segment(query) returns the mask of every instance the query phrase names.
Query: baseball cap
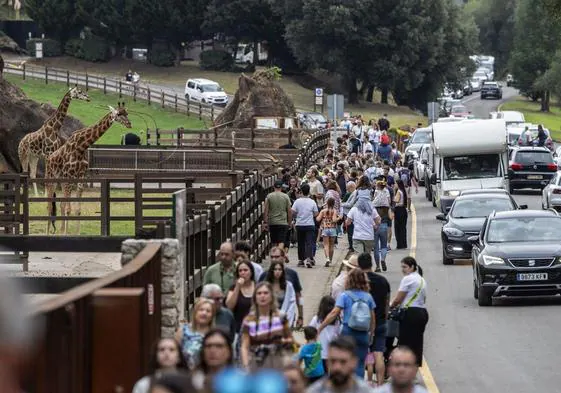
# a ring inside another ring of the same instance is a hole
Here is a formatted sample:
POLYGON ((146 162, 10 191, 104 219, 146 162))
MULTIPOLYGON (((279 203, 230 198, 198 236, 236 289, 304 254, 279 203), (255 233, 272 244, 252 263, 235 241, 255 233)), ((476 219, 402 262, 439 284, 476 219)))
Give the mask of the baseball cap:
POLYGON ((276 180, 274 184, 274 187, 277 188, 281 188, 283 185, 284 184, 282 180, 276 180))

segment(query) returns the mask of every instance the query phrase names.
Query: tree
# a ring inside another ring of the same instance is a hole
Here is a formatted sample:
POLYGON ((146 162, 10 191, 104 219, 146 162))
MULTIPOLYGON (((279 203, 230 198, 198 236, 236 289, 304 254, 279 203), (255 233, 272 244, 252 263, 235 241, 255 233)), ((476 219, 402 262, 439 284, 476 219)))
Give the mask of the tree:
POLYGON ((47 35, 64 43, 72 34, 77 27, 76 20, 76 0, 25 0, 24 5, 25 11, 44 31, 47 35))
POLYGON ((544 75, 550 67, 552 57, 558 47, 557 43, 560 36, 560 25, 551 20, 551 16, 543 3, 537 3, 532 0, 519 0, 516 10, 514 46, 511 58, 511 68, 521 92, 528 95, 534 95, 541 98, 541 111, 549 111, 549 89, 544 89, 544 75))

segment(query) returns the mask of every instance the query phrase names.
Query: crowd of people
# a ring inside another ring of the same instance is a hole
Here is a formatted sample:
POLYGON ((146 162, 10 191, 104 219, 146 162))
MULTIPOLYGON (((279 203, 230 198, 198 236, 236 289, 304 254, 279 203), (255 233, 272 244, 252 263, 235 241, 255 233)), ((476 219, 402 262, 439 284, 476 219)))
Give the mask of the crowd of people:
POLYGON ((190 322, 180 325, 174 339, 161 339, 155 347, 150 375, 138 381, 133 393, 161 393, 195 391, 230 393, 257 391, 260 381, 266 382, 270 391, 297 393, 350 392, 426 392, 415 379, 423 358, 423 337, 428 318, 426 307, 426 283, 420 266, 413 257, 401 259, 401 269, 404 276, 393 299, 389 282, 384 275, 389 265, 387 258, 394 237, 396 249, 407 249, 407 224, 412 190, 419 190, 410 164, 406 165, 388 133, 390 122, 385 116, 364 126, 360 117, 344 120, 345 133, 328 149, 325 156, 309 167, 303 179, 291 176, 286 169, 265 199, 263 227, 269 234, 272 245, 268 270, 251 259, 251 245, 244 241, 222 244, 217 254, 218 262, 206 269, 201 296, 194 305, 190 322), (350 258, 343 261, 344 267, 332 284, 331 293, 322 298, 308 325, 304 326, 302 285, 297 268, 315 268, 317 252, 323 248, 326 268, 332 266, 335 250, 344 235, 347 239, 350 258), (293 335, 294 329, 303 329, 305 341, 299 344, 293 335), (297 247, 297 261, 289 261, 288 254, 289 247, 297 247))

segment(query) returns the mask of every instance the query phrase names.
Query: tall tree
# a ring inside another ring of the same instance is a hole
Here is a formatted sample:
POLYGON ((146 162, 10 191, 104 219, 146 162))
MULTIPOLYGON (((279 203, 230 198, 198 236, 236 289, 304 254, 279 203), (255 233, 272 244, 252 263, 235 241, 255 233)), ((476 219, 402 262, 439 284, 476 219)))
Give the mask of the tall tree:
POLYGON ((76 27, 76 0, 25 0, 23 3, 27 14, 32 19, 44 30, 47 35, 64 43, 71 35, 76 27))
POLYGON ((541 97, 541 111, 549 111, 549 91, 543 83, 535 84, 546 72, 550 67, 552 56, 559 47, 558 43, 560 36, 560 25, 551 20, 551 16, 544 4, 533 0, 519 0, 516 11, 514 46, 511 58, 511 67, 519 88, 521 92, 530 96, 541 97))

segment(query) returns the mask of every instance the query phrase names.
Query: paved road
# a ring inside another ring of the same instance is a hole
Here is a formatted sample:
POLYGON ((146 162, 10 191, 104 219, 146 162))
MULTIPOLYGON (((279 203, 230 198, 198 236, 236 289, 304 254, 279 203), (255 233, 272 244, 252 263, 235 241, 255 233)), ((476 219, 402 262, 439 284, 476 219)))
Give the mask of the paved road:
MULTIPOLYGON (((417 258, 425 269, 429 287, 430 320, 426 336, 426 351, 425 355, 440 392, 468 393, 497 392, 522 393, 532 391, 559 391, 558 374, 558 364, 561 357, 561 340, 557 339, 561 323, 561 299, 497 300, 492 308, 480 308, 473 297, 471 261, 458 261, 452 266, 443 266, 441 259, 440 222, 435 219, 437 211, 425 198, 421 191, 414 199, 417 215, 417 258)), ((477 117, 487 118, 489 111, 495 110, 500 101, 482 101, 475 95, 464 101, 477 117)), ((528 204, 530 208, 541 209, 540 192, 522 190, 513 195, 518 204, 528 204)), ((504 100, 516 94, 514 89, 504 88, 504 100)))
POLYGON ((503 100, 488 99, 482 100, 480 98, 479 92, 475 92, 470 96, 465 97, 462 102, 472 113, 475 117, 484 119, 488 118, 489 112, 496 111, 497 107, 502 103, 507 101, 512 98, 518 96, 518 90, 511 87, 506 87, 506 85, 503 89, 503 100))

